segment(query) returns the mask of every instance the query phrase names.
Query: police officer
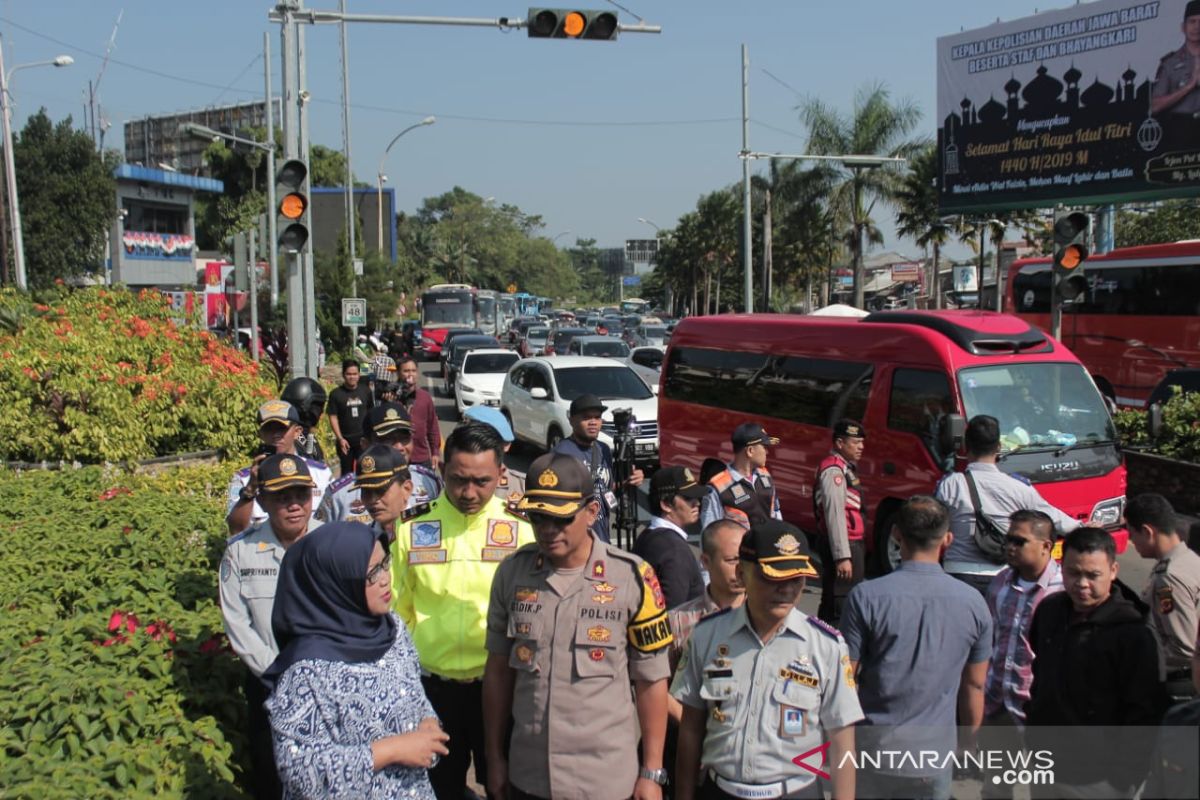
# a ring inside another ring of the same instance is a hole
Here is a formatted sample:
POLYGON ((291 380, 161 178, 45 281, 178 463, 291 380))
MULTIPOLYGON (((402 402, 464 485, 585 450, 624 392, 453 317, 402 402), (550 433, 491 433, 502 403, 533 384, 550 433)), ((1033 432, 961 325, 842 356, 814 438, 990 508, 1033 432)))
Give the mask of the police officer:
POLYGON ((794 607, 808 577, 816 577, 802 532, 790 524, 770 519, 753 525, 741 541, 739 566, 747 594, 744 605, 705 617, 694 628, 673 682, 672 695, 683 704, 675 778, 675 798, 823 798, 815 770, 831 774, 833 799, 854 797, 854 771, 852 765, 841 766, 842 755, 854 749, 853 725, 864 718, 857 696, 847 648, 838 631, 815 617, 804 618, 794 607), (707 771, 698 793, 696 785, 702 763, 707 771), (792 761, 799 756, 811 769, 792 761))
MULTIPOLYGON (((304 431, 299 412, 292 404, 284 400, 270 400, 261 405, 257 414, 261 447, 255 454, 251 465, 236 472, 229 483, 226 520, 231 533, 237 533, 266 519, 267 513, 256 500, 261 483, 258 474, 259 467, 267 456, 278 453, 294 453, 297 441, 304 431)), ((321 501, 326 489, 332 480, 332 472, 323 462, 301 456, 313 481, 313 497, 310 507, 315 508, 321 501)))
POLYGON ((1156 559, 1148 584, 1141 598, 1149 607, 1151 623, 1158 635, 1161 659, 1166 671, 1166 686, 1168 694, 1175 700, 1190 699, 1195 696, 1191 670, 1200 618, 1200 556, 1191 550, 1182 536, 1182 528, 1171 505, 1161 494, 1144 493, 1129 500, 1125 512, 1131 542, 1142 557, 1156 559))
POLYGON ((412 492, 412 481, 410 475, 410 467, 403 452, 387 445, 377 444, 365 449, 359 459, 359 469, 355 477, 354 489, 359 492, 360 500, 376 530, 386 535, 388 543, 395 539, 397 524, 429 511, 429 504, 410 506, 409 502, 412 492))
POLYGON ((311 516, 313 480, 305 459, 293 454, 277 454, 264 459, 257 467, 258 498, 266 514, 266 518, 230 539, 220 566, 219 595, 225 630, 233 650, 248 668, 245 683, 251 752, 259 797, 279 797, 281 790, 275 771, 270 726, 263 704, 269 694, 259 678, 279 653, 270 624, 279 566, 288 547, 318 524, 311 516))
POLYGON ((818 614, 821 619, 836 627, 839 623, 844 599, 852 587, 863 580, 865 553, 863 540, 865 529, 862 489, 857 473, 857 463, 863 454, 865 433, 860 423, 842 418, 833 427, 833 449, 818 466, 813 491, 815 517, 818 525, 820 558, 825 566, 822 577, 822 594, 818 614))
POLYGON ((1196 91, 1200 76, 1200 0, 1191 0, 1185 7, 1184 16, 1181 27, 1184 37, 1184 44, 1161 59, 1153 84, 1151 106, 1151 114, 1165 113, 1193 115, 1200 111, 1200 92, 1196 91))
POLYGON ((537 545, 525 547, 497 570, 488 611, 485 715, 490 797, 608 800, 659 800, 666 777, 662 757, 667 711, 668 648, 672 638, 664 601, 654 570, 638 557, 607 545, 590 531, 601 505, 590 473, 576 457, 551 452, 533 461, 519 508, 529 514, 537 536, 537 545), (510 741, 507 731, 510 714, 514 722, 510 741), (638 761, 639 730, 641 743, 641 765, 638 761), (629 695, 632 679, 636 702, 629 695))
POLYGON ((709 480, 710 491, 702 502, 700 520, 702 528, 723 517, 729 518, 748 526, 771 519, 782 519, 779 503, 772 477, 766 468, 770 448, 779 444, 779 438, 768 435, 760 424, 744 423, 734 429, 731 439, 734 455, 733 462, 709 480))
MULTIPOLYGON (((479 422, 492 426, 503 439, 506 458, 511 449, 515 439, 510 423, 495 406, 475 405, 468 408, 464 415, 467 420, 479 422)), ((506 464, 502 470, 500 481, 496 493, 503 499, 515 505, 524 492, 524 476, 509 470, 506 464)))
POLYGON ((449 753, 429 774, 439 800, 462 800, 469 763, 474 757, 477 782, 486 782, 481 693, 486 652, 484 646, 488 603, 496 568, 523 545, 533 543, 533 531, 526 520, 516 515, 495 493, 501 470, 503 443, 494 428, 476 422, 458 426, 446 440, 442 467, 446 491, 421 513, 399 525, 391 553, 395 608, 410 630, 422 666, 425 690, 449 738, 449 753))
MULTIPOLYGON (((430 468, 409 463, 413 446, 413 434, 408 412, 401 404, 386 403, 369 410, 364 425, 364 437, 360 444, 362 449, 378 444, 389 446, 404 455, 412 485, 406 504, 409 509, 427 504, 442 493, 441 479, 430 468)), ((354 521, 370 524, 372 518, 360 497, 353 473, 347 473, 331 483, 316 513, 317 519, 324 522, 341 521, 354 521)))

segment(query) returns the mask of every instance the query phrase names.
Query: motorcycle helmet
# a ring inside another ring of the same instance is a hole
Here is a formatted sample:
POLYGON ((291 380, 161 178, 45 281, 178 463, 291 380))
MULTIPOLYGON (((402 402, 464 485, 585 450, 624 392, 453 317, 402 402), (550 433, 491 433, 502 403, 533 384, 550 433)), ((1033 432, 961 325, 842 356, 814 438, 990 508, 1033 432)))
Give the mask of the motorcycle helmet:
POLYGON ((297 409, 303 426, 308 430, 316 427, 325 411, 327 396, 324 386, 317 381, 306 377, 300 377, 289 382, 281 394, 281 399, 290 403, 297 409))

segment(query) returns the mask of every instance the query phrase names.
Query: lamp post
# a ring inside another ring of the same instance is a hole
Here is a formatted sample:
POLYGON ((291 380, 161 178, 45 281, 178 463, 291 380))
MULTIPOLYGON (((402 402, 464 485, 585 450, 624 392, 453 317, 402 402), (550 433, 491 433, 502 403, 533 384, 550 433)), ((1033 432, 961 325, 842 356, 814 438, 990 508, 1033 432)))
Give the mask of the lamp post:
POLYGON ((566 230, 557 234, 553 237, 551 239, 552 244, 554 244, 562 237, 573 232, 570 230, 566 230))
POLYGON ((661 230, 660 226, 648 219, 643 217, 638 217, 637 221, 648 225, 654 228, 657 235, 661 230))
POLYGON ((1 115, 4 141, 6 181, 8 197, 14 259, 14 274, 17 287, 22 290, 27 289, 27 283, 16 176, 15 162, 11 124, 11 112, 12 101, 9 89, 12 77, 18 70, 41 66, 67 67, 75 62, 70 55, 61 55, 49 60, 19 64, 6 71, 4 67, 2 46, 0 46, 0 102, 3 106, 1 115))
MULTIPOLYGON (((216 141, 221 139, 261 150, 266 153, 267 165, 266 189, 267 193, 268 255, 268 268, 272 276, 272 286, 276 285, 278 257, 277 246, 275 179, 275 149, 272 133, 268 131, 269 141, 264 143, 230 134, 223 133, 196 123, 186 123, 181 127, 184 133, 198 138, 216 141)), ((251 268, 250 281, 256 280, 253 268, 251 268)), ((277 294, 272 291, 272 299, 277 301, 277 294)), ((252 254, 251 261, 255 260, 252 254)))
POLYGON ((377 233, 377 242, 379 251, 383 253, 383 218, 382 195, 382 186, 387 177, 384 173, 384 167, 386 159, 392 148, 400 138, 413 129, 434 124, 437 118, 433 116, 428 116, 419 122, 404 129, 397 134, 387 146, 380 160, 377 176, 377 210, 378 214, 377 233))

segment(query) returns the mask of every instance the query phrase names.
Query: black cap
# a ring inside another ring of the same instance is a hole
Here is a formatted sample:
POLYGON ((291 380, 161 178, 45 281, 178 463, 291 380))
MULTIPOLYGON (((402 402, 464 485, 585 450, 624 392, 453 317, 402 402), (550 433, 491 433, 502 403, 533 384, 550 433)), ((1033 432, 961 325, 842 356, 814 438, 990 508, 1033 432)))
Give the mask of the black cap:
POLYGON ((267 458, 259 465, 258 480, 262 491, 268 493, 278 492, 296 486, 314 487, 315 483, 303 458, 290 454, 277 454, 267 458))
POLYGON ((408 478, 408 462, 404 453, 387 445, 377 444, 369 447, 358 458, 354 488, 378 489, 386 487, 393 479, 399 477, 408 478))
POLYGON ((833 438, 865 438, 865 430, 861 424, 854 420, 844 418, 835 423, 833 430, 833 438))
POLYGON ((569 416, 574 416, 590 410, 597 410, 601 412, 607 410, 607 406, 603 404, 599 397, 593 394, 584 394, 572 401, 569 411, 569 416))
POLYGON ((802 577, 817 577, 818 573, 813 565, 804 534, 795 526, 779 520, 772 519, 754 525, 744 534, 739 550, 739 559, 758 563, 766 580, 784 581, 802 577))
POLYGON ((1184 19, 1196 15, 1200 15, 1200 0, 1191 0, 1187 4, 1185 8, 1184 19))
POLYGON ((552 452, 539 457, 531 464, 527 474, 525 492, 517 506, 520 511, 543 513, 550 516, 567 517, 573 516, 594 497, 594 484, 588 469, 574 456, 552 452))
POLYGON ((700 499, 706 494, 706 488, 699 483, 695 474, 689 468, 678 466, 670 466, 661 468, 653 474, 650 485, 650 495, 655 502, 678 495, 690 499, 700 499))
POLYGON ((411 417, 406 408, 401 404, 388 402, 375 407, 368 412, 364 425, 364 431, 368 437, 378 439, 395 432, 402 430, 412 431, 411 417))
POLYGON ((260 427, 270 424, 279 424, 288 426, 301 424, 299 412, 292 404, 284 400, 269 400, 260 406, 258 412, 258 423, 260 427))
POLYGON ((759 423, 743 423, 734 429, 731 438, 733 449, 736 452, 754 444, 763 444, 767 446, 776 446, 781 441, 776 437, 769 436, 759 423))

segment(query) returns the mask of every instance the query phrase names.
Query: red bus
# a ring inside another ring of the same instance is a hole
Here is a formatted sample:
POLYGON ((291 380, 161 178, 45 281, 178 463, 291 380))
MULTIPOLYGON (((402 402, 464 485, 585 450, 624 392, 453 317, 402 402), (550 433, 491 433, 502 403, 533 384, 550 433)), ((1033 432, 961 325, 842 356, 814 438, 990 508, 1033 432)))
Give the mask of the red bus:
MULTIPOLYGON (((1142 407, 1156 385, 1169 369, 1200 366, 1200 241, 1189 241, 1170 244, 1125 248, 1089 258, 1084 265, 1089 290, 1063 307, 1061 339, 1091 373, 1100 391, 1119 405, 1142 407)), ((1046 258, 1016 260, 1009 268, 1006 306, 1012 313, 1048 332, 1050 325, 1051 260, 1046 258)))
POLYGON ((421 308, 422 329, 421 352, 427 358, 436 359, 441 352, 442 346, 448 331, 455 328, 470 328, 476 325, 475 308, 475 289, 467 284, 438 284, 429 287, 421 294, 421 308))
POLYGON ((1003 453, 999 468, 1026 477, 1050 503, 1077 518, 1111 530, 1122 553, 1129 537, 1122 527, 1126 474, 1109 410, 1081 363, 1063 346, 1015 316, 976 311, 884 311, 859 319, 790 315, 722 315, 685 318, 675 329, 665 358, 659 396, 660 462, 698 469, 706 457, 732 458, 729 435, 738 424, 756 420, 781 441, 769 460, 785 518, 808 532, 816 531, 811 490, 816 468, 831 448, 833 422, 844 416, 862 420, 867 432, 867 448, 859 466, 871 534, 864 543, 882 572, 899 560, 889 536, 891 515, 905 498, 918 493, 932 494, 945 471, 966 465, 943 434, 976 414, 994 415, 1001 424, 1003 453))

